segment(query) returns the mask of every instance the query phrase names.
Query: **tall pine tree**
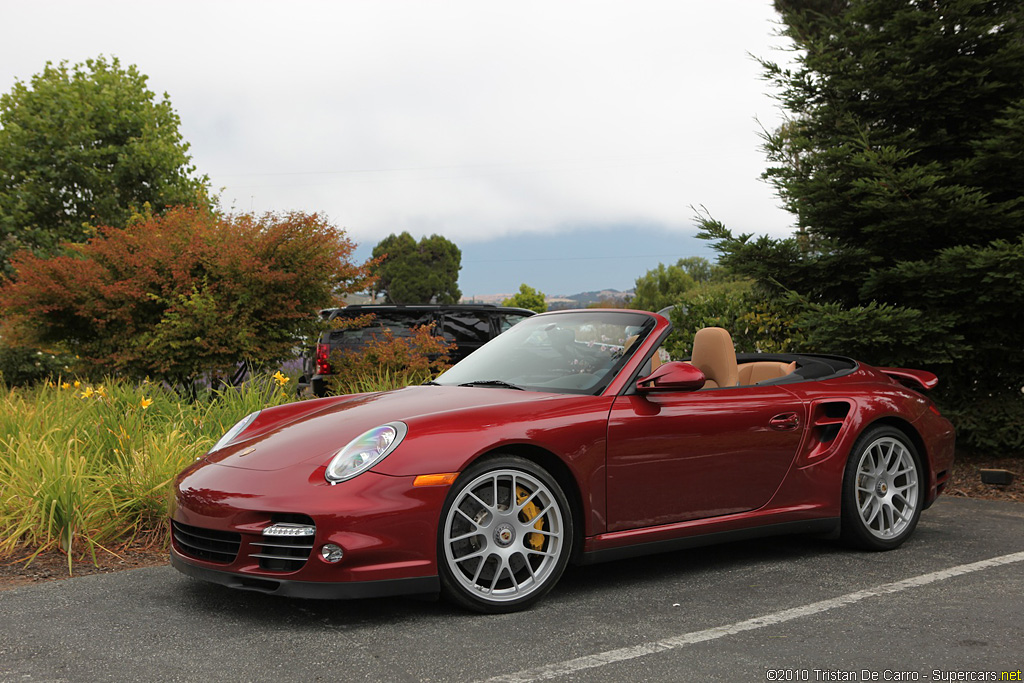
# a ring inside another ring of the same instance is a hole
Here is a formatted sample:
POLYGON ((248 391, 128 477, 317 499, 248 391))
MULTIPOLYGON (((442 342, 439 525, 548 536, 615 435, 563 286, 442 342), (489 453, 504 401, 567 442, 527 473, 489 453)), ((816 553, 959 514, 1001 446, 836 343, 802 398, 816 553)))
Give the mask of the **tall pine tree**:
POLYGON ((1024 373, 1024 183, 1024 6, 1017 0, 777 0, 784 32, 797 48, 795 69, 763 61, 767 78, 776 86, 789 120, 764 138, 771 166, 765 175, 796 219, 796 235, 782 240, 734 234, 707 215, 702 220, 705 236, 715 240, 724 265, 783 291, 798 310, 809 346, 824 351, 858 354, 868 362, 930 366, 943 376, 941 399, 957 420, 961 437, 974 446, 1023 449, 1024 373))

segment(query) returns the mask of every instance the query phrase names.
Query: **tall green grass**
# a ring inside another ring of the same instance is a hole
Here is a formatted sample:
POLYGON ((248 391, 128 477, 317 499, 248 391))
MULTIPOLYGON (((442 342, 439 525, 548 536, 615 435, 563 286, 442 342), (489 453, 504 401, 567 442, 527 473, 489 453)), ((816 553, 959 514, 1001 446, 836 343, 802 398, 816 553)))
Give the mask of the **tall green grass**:
POLYGON ((332 379, 332 389, 336 395, 388 391, 422 383, 432 380, 441 373, 427 369, 415 371, 404 369, 397 370, 385 367, 375 367, 361 372, 335 375, 332 379))
POLYGON ((70 572, 73 559, 95 558, 95 552, 111 552, 131 542, 166 546, 171 487, 175 475, 207 450, 237 420, 256 409, 289 401, 287 379, 279 374, 275 377, 257 377, 238 389, 226 389, 191 403, 161 386, 110 380, 98 385, 59 380, 29 389, 0 389, 0 556, 28 559, 43 551, 57 549, 67 554, 70 572))

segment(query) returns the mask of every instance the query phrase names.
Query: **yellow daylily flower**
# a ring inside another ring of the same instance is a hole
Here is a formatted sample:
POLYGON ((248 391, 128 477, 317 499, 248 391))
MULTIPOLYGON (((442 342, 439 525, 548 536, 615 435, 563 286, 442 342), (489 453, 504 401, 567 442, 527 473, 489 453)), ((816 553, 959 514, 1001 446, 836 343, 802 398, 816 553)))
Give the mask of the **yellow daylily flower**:
POLYGON ((153 403, 152 399, 143 398, 141 401, 141 407, 144 409, 148 409, 149 406, 153 403))
POLYGON ((85 398, 83 399, 91 398, 95 393, 91 387, 87 387, 80 393, 80 398, 85 398))
POLYGON ((61 389, 63 390, 67 390, 70 388, 70 384, 67 382, 63 382, 61 385, 61 389))
POLYGON ((272 377, 281 387, 285 386, 289 381, 288 377, 284 375, 278 370, 272 377))
POLYGON ((73 383, 73 387, 76 389, 80 388, 81 387, 81 383, 79 380, 75 380, 73 383))

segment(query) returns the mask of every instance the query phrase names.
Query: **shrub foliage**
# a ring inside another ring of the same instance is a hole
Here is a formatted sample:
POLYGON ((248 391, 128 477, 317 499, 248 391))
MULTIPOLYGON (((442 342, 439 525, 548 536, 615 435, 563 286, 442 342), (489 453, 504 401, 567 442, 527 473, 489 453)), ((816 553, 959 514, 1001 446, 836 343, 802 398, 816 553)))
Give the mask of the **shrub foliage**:
POLYGON ((85 244, 67 245, 68 254, 44 258, 23 250, 12 259, 18 277, 0 287, 0 306, 9 322, 42 347, 60 344, 96 368, 137 378, 152 377, 189 385, 199 375, 225 376, 240 362, 270 364, 291 357, 297 339, 315 333, 317 322, 311 312, 334 303, 338 295, 366 287, 368 269, 349 260, 355 245, 342 232, 314 214, 220 216, 200 209, 177 208, 161 216, 142 217, 125 228, 105 227, 85 244))
POLYGON ((687 357, 691 355, 693 338, 696 332, 703 327, 721 327, 729 330, 737 351, 743 353, 778 353, 797 352, 804 349, 804 338, 794 326, 793 313, 751 280, 739 279, 698 285, 688 290, 677 300, 678 304, 669 312, 673 325, 673 331, 666 348, 673 358, 687 357))

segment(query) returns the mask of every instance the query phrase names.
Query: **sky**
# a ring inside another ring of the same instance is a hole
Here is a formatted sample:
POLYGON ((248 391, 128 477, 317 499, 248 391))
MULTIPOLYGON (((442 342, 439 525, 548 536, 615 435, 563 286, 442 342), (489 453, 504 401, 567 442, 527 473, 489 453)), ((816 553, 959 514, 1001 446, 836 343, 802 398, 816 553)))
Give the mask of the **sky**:
POLYGON ((688 256, 715 257, 708 244, 694 238, 696 209, 702 206, 734 231, 788 235, 794 220, 760 176, 767 165, 759 137, 784 119, 755 57, 785 62, 791 59, 769 0, 561 0, 557 1, 335 0, 330 2, 182 1, 176 3, 0 0, 0 93, 41 71, 47 61, 76 63, 101 54, 138 66, 157 95, 169 94, 198 172, 208 175, 226 210, 318 212, 345 230, 360 245, 355 255, 364 259, 380 239, 393 232, 445 235, 463 250, 460 287, 467 296, 516 291, 522 282, 553 295, 609 288, 626 290, 648 269, 688 256))

